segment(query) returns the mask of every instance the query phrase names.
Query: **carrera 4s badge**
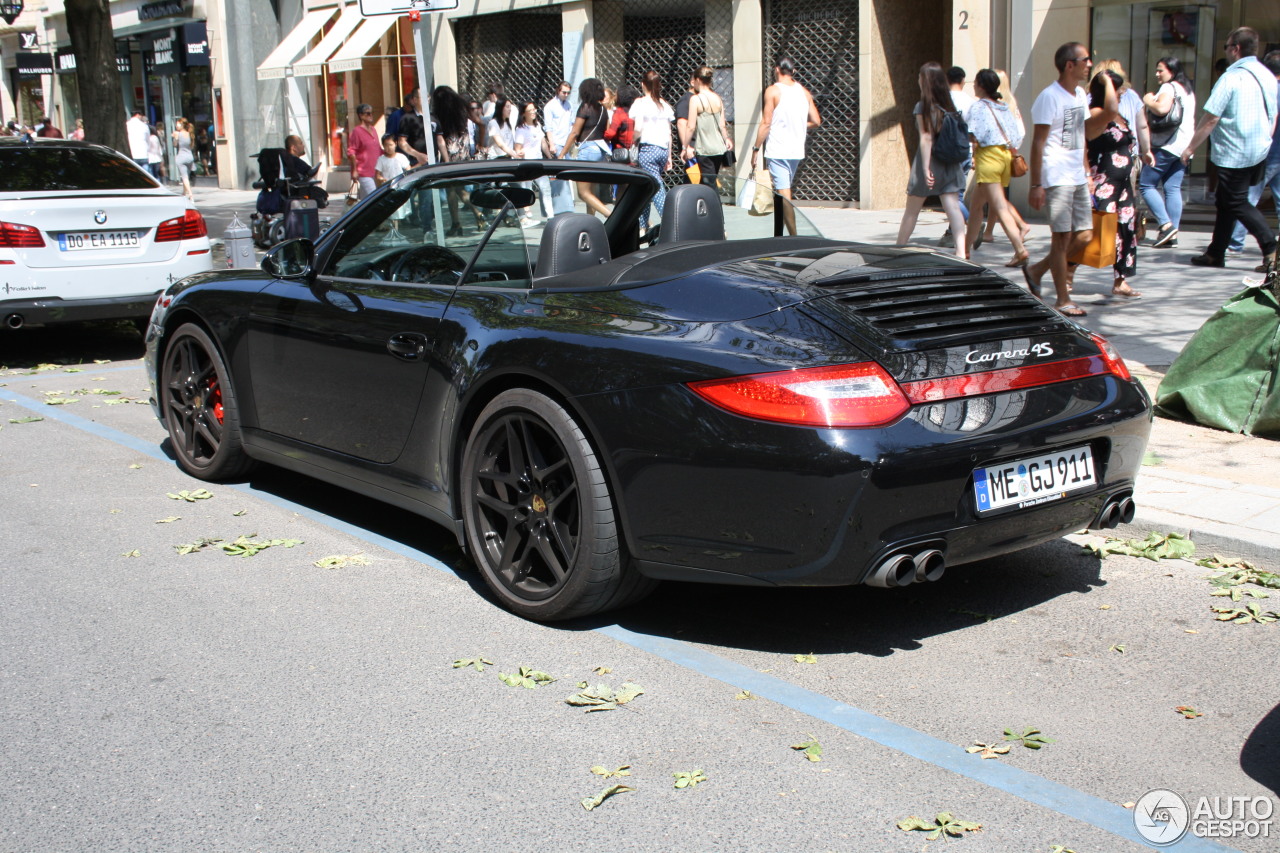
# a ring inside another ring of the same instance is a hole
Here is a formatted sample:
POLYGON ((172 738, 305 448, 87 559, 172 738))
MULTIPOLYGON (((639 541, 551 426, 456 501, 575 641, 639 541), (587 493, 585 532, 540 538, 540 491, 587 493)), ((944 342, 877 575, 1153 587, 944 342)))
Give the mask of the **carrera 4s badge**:
POLYGON ((998 361, 1004 359, 1018 359, 1030 356, 1039 358, 1051 356, 1054 352, 1052 345, 1046 342, 1041 342, 1033 345, 1028 348, 981 353, 976 351, 969 352, 966 356, 966 363, 975 364, 998 361))

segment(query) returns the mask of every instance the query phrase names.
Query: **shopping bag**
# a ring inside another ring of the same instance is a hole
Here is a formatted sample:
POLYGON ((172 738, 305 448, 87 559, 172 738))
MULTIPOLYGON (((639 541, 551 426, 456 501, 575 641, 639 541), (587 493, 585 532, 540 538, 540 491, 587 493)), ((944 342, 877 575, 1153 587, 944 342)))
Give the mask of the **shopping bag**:
POLYGON ((1113 266, 1116 259, 1117 214, 1094 211, 1092 239, 1082 250, 1069 258, 1070 262, 1101 269, 1113 266))
POLYGON ((1226 302, 1195 334, 1174 361, 1159 386, 1156 401, 1156 413, 1164 417, 1190 421, 1232 432, 1280 438, 1280 299, 1277 295, 1277 278, 1269 284, 1252 284, 1226 302))
POLYGON ((753 199, 748 210, 749 214, 759 216, 773 214, 773 189, 771 176, 767 170, 756 169, 753 176, 754 184, 753 199))

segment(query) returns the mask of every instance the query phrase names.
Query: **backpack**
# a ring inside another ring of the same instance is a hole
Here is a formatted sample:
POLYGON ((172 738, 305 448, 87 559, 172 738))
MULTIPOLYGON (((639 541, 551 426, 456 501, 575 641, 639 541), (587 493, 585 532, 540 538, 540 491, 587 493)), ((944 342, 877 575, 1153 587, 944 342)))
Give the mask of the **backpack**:
POLYGON ((942 163, 962 163, 968 160, 971 155, 967 124, 958 111, 944 111, 942 120, 934 136, 931 155, 942 163))

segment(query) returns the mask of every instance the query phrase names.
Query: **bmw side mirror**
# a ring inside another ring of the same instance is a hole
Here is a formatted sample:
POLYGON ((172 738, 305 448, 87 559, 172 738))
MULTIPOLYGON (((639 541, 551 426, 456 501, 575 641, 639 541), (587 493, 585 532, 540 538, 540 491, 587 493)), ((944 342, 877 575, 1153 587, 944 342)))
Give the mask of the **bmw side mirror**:
POLYGON ((302 237, 282 242, 269 251, 263 258, 262 267, 267 273, 277 278, 292 279, 308 277, 311 273, 314 260, 314 244, 309 240, 302 237))

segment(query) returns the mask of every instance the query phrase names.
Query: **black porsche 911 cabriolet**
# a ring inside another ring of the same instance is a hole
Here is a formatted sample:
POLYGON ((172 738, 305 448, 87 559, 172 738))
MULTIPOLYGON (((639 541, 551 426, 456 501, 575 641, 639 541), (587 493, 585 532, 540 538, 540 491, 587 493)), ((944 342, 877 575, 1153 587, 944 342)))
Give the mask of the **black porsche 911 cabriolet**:
POLYGON ((683 185, 668 193, 661 222, 642 235, 638 221, 658 185, 630 166, 604 163, 499 160, 423 167, 387 184, 332 225, 317 241, 295 240, 275 246, 258 269, 197 274, 169 287, 155 307, 146 341, 154 405, 182 469, 208 481, 243 477, 255 462, 282 466, 419 513, 452 529, 501 603, 529 619, 561 620, 635 602, 660 579, 758 585, 902 585, 939 579, 947 568, 1022 549, 1085 527, 1108 527, 1133 516, 1132 490, 1151 424, 1149 399, 1113 348, 1005 279, 975 264, 921 250, 825 240, 798 215, 798 235, 783 236, 782 198, 773 216, 755 217, 709 186, 683 185), (617 200, 608 219, 569 212, 538 222, 544 177, 614 186, 617 200))

